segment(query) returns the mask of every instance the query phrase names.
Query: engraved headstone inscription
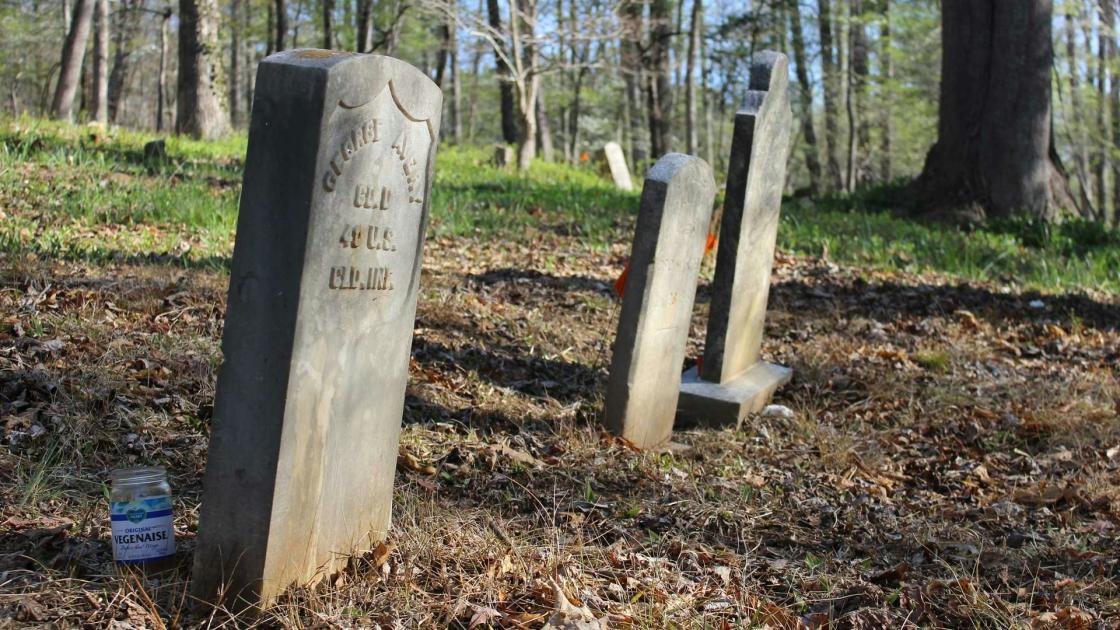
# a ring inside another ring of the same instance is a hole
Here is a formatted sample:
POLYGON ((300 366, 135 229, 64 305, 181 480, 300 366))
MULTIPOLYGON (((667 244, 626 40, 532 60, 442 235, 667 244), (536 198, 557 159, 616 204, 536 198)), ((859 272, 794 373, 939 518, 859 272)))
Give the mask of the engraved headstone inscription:
POLYGON ((634 190, 630 173, 622 147, 616 142, 609 142, 604 145, 604 155, 613 181, 616 187, 621 190, 628 191, 634 190))
POLYGON ((792 117, 788 95, 788 61, 782 53, 762 52, 752 60, 749 88, 745 108, 736 114, 728 170, 727 183, 704 352, 699 372, 695 367, 684 375, 678 409, 680 420, 709 425, 738 425, 747 413, 759 411, 768 403, 775 390, 791 378, 791 370, 760 360, 761 345, 791 134, 792 117))
POLYGON ((351 553, 367 550, 386 534, 390 521, 392 492, 442 100, 440 89, 418 69, 390 57, 313 50, 289 50, 267 57, 258 70, 223 340, 224 363, 219 374, 191 589, 195 598, 237 607, 270 603, 287 585, 312 583, 336 571, 351 553))
POLYGON ((715 194, 715 186, 711 168, 702 159, 672 152, 659 159, 645 179, 608 382, 604 412, 604 424, 612 431, 642 448, 658 447, 671 437, 699 271, 715 194))

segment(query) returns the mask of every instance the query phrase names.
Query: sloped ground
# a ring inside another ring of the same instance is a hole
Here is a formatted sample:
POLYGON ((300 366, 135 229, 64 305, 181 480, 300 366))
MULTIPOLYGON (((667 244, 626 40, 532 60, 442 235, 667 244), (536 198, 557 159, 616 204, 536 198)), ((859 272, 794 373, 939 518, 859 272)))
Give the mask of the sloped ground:
MULTIPOLYGON (((528 232, 512 242, 440 237, 427 248, 390 540, 317 589, 292 592, 255 622, 306 627, 540 627, 558 607, 557 591, 614 627, 1115 627, 1120 621, 1120 395, 1120 300, 1107 294, 1026 295, 937 277, 858 271, 817 259, 778 257, 764 353, 796 369, 795 380, 776 397, 795 417, 749 418, 740 431, 679 431, 685 452, 639 453, 597 425, 618 309, 609 287, 623 266, 626 246, 606 252, 550 232, 528 232)), ((0 296, 0 627, 39 622, 64 627, 147 627, 249 624, 217 610, 189 610, 184 591, 197 516, 225 298, 224 272, 182 268, 169 258, 63 263, 22 252, 1 259, 0 296), (111 562, 103 484, 112 467, 145 463, 164 464, 172 473, 181 569, 158 580, 118 575, 111 562)), ((708 294, 701 286, 689 354, 695 357, 702 341, 708 294)))

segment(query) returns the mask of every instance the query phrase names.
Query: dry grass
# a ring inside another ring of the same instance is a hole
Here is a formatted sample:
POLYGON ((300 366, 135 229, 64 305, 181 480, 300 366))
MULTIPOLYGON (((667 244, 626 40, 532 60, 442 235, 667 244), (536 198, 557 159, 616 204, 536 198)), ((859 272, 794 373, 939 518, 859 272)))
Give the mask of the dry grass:
MULTIPOLYGON (((441 238, 428 248, 402 442, 414 465, 400 467, 392 533, 387 543, 313 589, 294 590, 259 618, 235 617, 185 600, 223 313, 225 279, 221 273, 156 264, 85 265, 25 258, 4 260, 0 290, 0 464, 0 620, 68 627, 284 626, 289 627, 539 627, 558 606, 556 589, 617 627, 776 627, 1106 627, 1120 616, 1117 531, 1120 526, 1120 395, 1115 364, 1120 355, 1120 304, 1108 294, 1042 296, 1046 309, 1024 308, 1036 295, 1005 294, 983 285, 954 285, 937 276, 862 274, 815 260, 779 258, 768 326, 767 355, 798 370, 777 401, 795 410, 795 419, 751 418, 741 431, 686 431, 674 439, 691 447, 685 452, 640 453, 601 431, 597 423, 618 309, 608 290, 626 252, 586 248, 565 237, 538 232, 512 244, 441 238), (121 575, 111 564, 103 483, 110 468, 143 462, 166 465, 176 491, 180 567, 154 579, 121 575)), ((692 357, 701 346, 708 289, 703 287, 690 345, 692 357)))

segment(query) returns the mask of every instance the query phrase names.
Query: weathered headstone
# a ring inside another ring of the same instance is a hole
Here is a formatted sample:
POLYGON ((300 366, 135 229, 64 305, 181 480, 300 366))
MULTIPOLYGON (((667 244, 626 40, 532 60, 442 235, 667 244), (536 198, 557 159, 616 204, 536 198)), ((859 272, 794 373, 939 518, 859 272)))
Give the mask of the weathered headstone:
POLYGON ((314 50, 289 50, 270 56, 259 65, 223 339, 224 364, 219 376, 192 583, 193 596, 234 606, 266 604, 292 583, 310 583, 333 573, 352 553, 368 549, 385 535, 390 523, 392 493, 442 97, 439 87, 412 66, 388 57, 314 50))
POLYGON ((711 168, 700 158, 672 153, 661 158, 649 172, 645 180, 611 366, 604 410, 604 422, 609 429, 644 449, 661 445, 671 437, 698 275, 715 193, 715 186, 711 168))
POLYGON ((494 146, 494 155, 493 162, 496 167, 502 169, 507 168, 513 164, 515 160, 514 150, 511 146, 504 144, 498 144, 494 146))
POLYGON ((760 352, 790 139, 792 119, 788 94, 788 63, 784 54, 763 51, 752 62, 746 106, 736 114, 727 179, 727 185, 705 345, 699 376, 695 367, 684 375, 678 411, 682 420, 717 425, 737 425, 748 413, 763 409, 776 389, 791 378, 790 369, 760 361, 760 352))
POLYGON ((611 141, 604 145, 604 155, 611 176, 617 188, 626 191, 634 190, 630 174, 622 147, 616 142, 611 141))

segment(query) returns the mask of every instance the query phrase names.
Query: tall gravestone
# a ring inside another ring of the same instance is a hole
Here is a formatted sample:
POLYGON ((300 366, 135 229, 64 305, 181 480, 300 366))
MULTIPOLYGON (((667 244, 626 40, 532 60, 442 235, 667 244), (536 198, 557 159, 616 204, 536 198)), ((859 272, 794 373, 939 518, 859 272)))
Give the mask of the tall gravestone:
POLYGON ((387 57, 315 50, 289 50, 268 57, 259 65, 223 339, 224 362, 219 376, 192 583, 194 597, 234 606, 267 604, 288 585, 310 583, 337 570, 352 552, 368 549, 386 534, 390 521, 392 492, 442 100, 440 89, 412 65, 387 57))
POLYGON ((699 373, 696 367, 684 374, 678 410, 681 420, 716 425, 737 425, 747 414, 764 408, 775 390, 791 378, 790 369, 760 361, 760 351, 790 142, 792 117, 788 95, 788 63, 785 55, 765 51, 753 58, 745 107, 736 114, 727 179, 727 183, 705 346, 699 373))
POLYGON ((634 190, 630 173, 622 147, 616 142, 611 141, 604 145, 604 155, 610 174, 615 185, 619 190, 629 191, 634 190))
POLYGON ((652 168, 645 179, 611 365, 604 411, 604 422, 608 428, 643 449, 664 444, 671 436, 698 276, 715 193, 712 171, 707 163, 696 157, 672 153, 661 158, 652 168))

